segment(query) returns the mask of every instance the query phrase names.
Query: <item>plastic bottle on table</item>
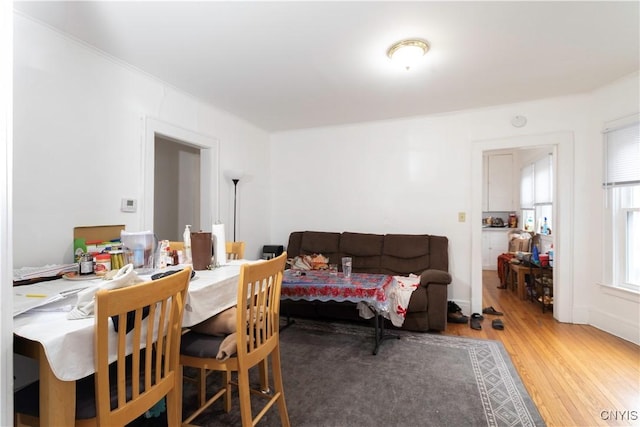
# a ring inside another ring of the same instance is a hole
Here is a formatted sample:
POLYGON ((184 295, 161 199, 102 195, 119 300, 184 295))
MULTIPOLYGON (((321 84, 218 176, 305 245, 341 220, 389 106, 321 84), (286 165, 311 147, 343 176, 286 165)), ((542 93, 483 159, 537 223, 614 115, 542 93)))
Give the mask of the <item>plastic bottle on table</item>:
POLYGON ((185 230, 183 235, 184 245, 184 252, 183 250, 184 256, 183 263, 186 264, 192 264, 191 240, 191 228, 190 230, 191 225, 186 225, 185 230))

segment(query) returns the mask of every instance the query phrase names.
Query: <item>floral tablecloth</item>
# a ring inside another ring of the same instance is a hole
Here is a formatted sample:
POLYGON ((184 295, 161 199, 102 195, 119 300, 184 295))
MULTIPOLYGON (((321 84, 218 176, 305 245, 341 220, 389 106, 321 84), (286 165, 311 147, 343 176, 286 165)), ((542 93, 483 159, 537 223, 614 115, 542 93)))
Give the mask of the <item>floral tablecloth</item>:
POLYGON ((362 273, 353 273, 350 279, 345 279, 342 273, 331 276, 327 270, 286 270, 283 277, 281 297, 285 299, 313 301, 311 300, 344 302, 365 303, 373 307, 380 313, 388 312, 388 290, 394 281, 393 277, 389 275, 362 273))

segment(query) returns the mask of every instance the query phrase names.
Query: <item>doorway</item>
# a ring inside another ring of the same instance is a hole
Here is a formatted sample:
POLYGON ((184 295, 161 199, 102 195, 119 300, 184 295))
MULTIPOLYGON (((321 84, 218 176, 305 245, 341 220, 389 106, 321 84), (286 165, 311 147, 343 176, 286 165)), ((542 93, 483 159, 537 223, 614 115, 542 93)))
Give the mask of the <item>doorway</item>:
POLYGON ((155 139, 154 180, 154 213, 155 211, 153 229, 158 238, 174 241, 181 241, 184 228, 187 224, 192 225, 192 230, 196 231, 201 229, 200 214, 200 149, 182 143, 165 137, 157 135, 155 139))
POLYGON ((573 229, 571 225, 573 216, 574 156, 573 134, 569 132, 560 132, 550 134, 522 136, 490 140, 474 141, 472 145, 472 169, 471 208, 472 233, 471 292, 470 299, 471 311, 480 313, 482 309, 482 196, 483 156, 485 151, 496 150, 520 149, 546 146, 553 147, 553 169, 556 173, 554 177, 554 199, 553 207, 555 227, 557 231, 554 237, 554 275, 557 279, 554 291, 554 318, 562 322, 571 323, 573 318, 573 263, 571 257, 573 241, 573 229), (558 194, 563 194, 562 201, 555 197, 558 194))
MULTIPOLYGON (((516 293, 516 288, 506 285, 509 280, 505 267, 506 258, 498 260, 503 254, 516 249, 510 249, 510 238, 524 232, 535 233, 534 243, 541 256, 553 250, 555 234, 559 231, 555 228, 554 217, 555 201, 557 197, 554 184, 555 168, 555 146, 539 146, 535 147, 522 147, 515 149, 487 150, 482 153, 486 159, 483 163, 483 176, 487 177, 483 187, 483 222, 482 241, 483 297, 488 296, 486 286, 493 286, 497 279, 501 289, 511 289, 516 293)), ((524 297, 526 293, 525 283, 519 283, 523 278, 518 275, 517 292, 518 297, 524 297)), ((516 277, 510 278, 516 283, 516 277)))
POLYGON ((153 230, 159 238, 181 240, 185 225, 190 224, 193 230, 211 231, 212 224, 220 218, 219 187, 219 143, 217 139, 151 118, 145 118, 145 134, 143 146, 144 172, 144 182, 141 197, 141 230, 153 230))

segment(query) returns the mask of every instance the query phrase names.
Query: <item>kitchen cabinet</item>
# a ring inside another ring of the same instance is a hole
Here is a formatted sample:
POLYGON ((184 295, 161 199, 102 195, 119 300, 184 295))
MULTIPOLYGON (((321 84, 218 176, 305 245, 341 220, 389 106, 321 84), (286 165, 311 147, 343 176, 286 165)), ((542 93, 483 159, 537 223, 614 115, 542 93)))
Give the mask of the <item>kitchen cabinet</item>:
POLYGON ((485 156, 483 160, 484 167, 483 170, 483 211, 515 211, 514 204, 513 154, 497 154, 485 156))
POLYGON ((497 270, 497 259, 500 254, 508 252, 508 234, 509 228, 485 228, 482 233, 482 262, 483 270, 497 270))

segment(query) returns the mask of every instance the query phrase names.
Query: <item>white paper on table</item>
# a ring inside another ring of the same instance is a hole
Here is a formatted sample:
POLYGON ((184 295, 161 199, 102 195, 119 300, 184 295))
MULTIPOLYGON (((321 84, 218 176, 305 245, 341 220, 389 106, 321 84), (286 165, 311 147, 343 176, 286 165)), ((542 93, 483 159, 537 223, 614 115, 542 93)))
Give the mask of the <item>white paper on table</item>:
POLYGON ((13 287, 13 315, 14 317, 37 307, 41 307, 63 299, 76 293, 90 286, 95 286, 95 281, 71 281, 61 279, 57 280, 41 282, 33 284, 13 287))
POLYGON ((213 224, 212 229, 212 237, 214 241, 214 253, 215 261, 216 265, 224 265, 227 263, 226 254, 226 246, 225 229, 224 224, 213 224))

